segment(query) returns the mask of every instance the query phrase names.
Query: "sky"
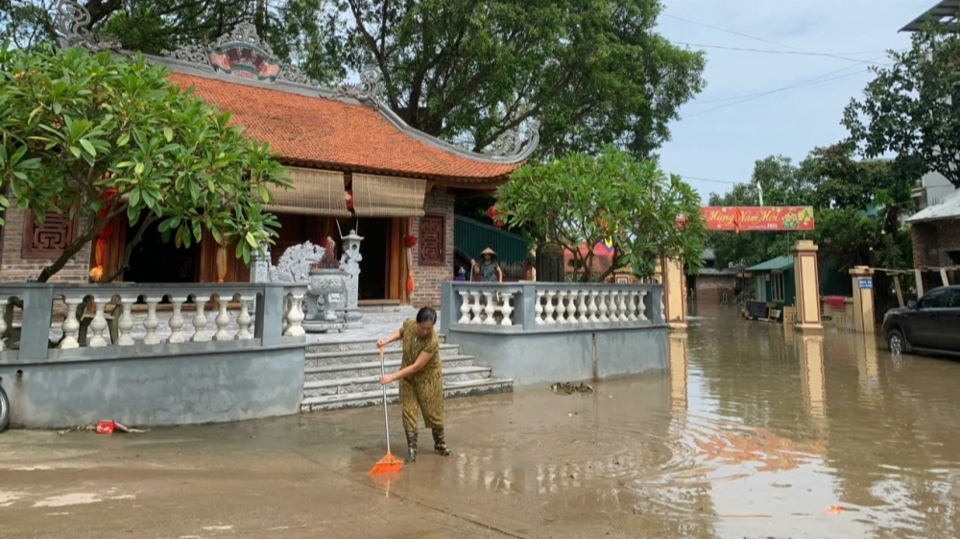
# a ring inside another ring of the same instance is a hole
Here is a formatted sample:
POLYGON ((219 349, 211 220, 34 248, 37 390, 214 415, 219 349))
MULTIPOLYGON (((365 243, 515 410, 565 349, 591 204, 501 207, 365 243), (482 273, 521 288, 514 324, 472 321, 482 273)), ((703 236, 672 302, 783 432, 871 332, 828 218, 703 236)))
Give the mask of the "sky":
POLYGON ((680 175, 698 191, 705 203, 712 192, 725 193, 736 183, 749 181, 755 162, 770 155, 784 155, 798 162, 813 148, 836 143, 848 135, 841 123, 843 109, 873 77, 867 70, 870 63, 888 63, 885 50, 909 48, 910 36, 898 30, 936 4, 938 0, 662 0, 665 6, 656 31, 673 42, 706 51, 705 90, 680 110, 681 119, 671 124, 671 139, 659 150, 664 171, 680 175), (730 49, 755 49, 763 52, 730 49))

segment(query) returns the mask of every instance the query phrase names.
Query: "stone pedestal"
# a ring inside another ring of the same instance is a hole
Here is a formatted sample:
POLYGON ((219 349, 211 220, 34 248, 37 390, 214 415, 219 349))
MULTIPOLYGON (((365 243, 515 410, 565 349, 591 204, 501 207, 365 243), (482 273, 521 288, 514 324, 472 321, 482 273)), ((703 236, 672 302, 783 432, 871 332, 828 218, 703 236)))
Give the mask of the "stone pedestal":
POLYGON ((301 323, 306 332, 319 333, 333 331, 342 331, 347 327, 344 315, 344 306, 346 301, 347 285, 348 278, 347 274, 339 269, 311 269, 309 273, 309 285, 306 297, 307 309, 306 319, 301 323))
POLYGON ((261 245, 261 252, 256 251, 252 254, 250 268, 250 283, 266 283, 270 282, 270 268, 272 263, 270 249, 265 245, 261 245))
POLYGON ((790 251, 794 257, 794 268, 796 292, 796 328, 802 331, 823 331, 820 307, 819 286, 817 254, 818 248, 814 242, 807 240, 799 240, 790 251))
POLYGON ((874 333, 875 325, 873 269, 863 266, 857 266, 848 271, 852 279, 854 307, 854 319, 856 331, 863 333, 874 333))

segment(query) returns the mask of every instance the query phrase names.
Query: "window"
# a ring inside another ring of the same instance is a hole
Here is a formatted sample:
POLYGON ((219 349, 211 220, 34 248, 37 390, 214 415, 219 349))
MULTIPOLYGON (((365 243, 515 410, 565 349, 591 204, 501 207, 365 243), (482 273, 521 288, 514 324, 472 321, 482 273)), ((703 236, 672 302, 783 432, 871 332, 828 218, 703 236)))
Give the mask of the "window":
POLYGON ((953 308, 960 308, 960 288, 952 289, 950 293, 950 298, 949 302, 948 307, 953 308))
POLYGON ((772 300, 775 302, 784 302, 784 277, 782 273, 776 273, 772 275, 772 300))
POLYGON ((422 266, 442 266, 446 265, 445 254, 445 216, 441 215, 426 215, 420 219, 419 236, 419 264, 422 266))
POLYGON ((66 213, 46 212, 43 224, 36 220, 33 213, 29 211, 24 215, 24 225, 22 238, 21 255, 23 259, 57 259, 66 247, 73 243, 77 224, 76 217, 72 218, 66 213))
POLYGON ((946 307, 947 301, 948 289, 938 289, 926 294, 920 301, 918 306, 922 309, 940 308, 946 307))

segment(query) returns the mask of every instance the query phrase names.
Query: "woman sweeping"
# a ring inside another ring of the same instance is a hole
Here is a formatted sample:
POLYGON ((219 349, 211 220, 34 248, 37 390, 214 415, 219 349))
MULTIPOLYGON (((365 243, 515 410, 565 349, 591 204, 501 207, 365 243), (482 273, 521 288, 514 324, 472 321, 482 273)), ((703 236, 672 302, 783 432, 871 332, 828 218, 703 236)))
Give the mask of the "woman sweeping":
POLYGON ((432 429, 435 451, 442 456, 449 456, 450 452, 444 440, 443 411, 442 371, 439 353, 440 346, 439 337, 434 328, 437 317, 436 311, 428 307, 420 309, 415 319, 408 320, 403 323, 402 328, 387 338, 378 341, 378 346, 382 347, 390 343, 401 340, 403 353, 400 371, 382 376, 379 382, 383 385, 400 380, 400 396, 402 407, 403 424, 408 444, 408 455, 405 462, 416 462, 418 447, 418 433, 417 410, 421 412, 426 426, 432 429))

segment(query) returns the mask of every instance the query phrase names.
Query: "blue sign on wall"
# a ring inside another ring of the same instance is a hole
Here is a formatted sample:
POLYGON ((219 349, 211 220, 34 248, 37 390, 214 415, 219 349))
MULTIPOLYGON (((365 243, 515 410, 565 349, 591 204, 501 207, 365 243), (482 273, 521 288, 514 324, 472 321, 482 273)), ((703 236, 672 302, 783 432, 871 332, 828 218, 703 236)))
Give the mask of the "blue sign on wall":
POLYGON ((858 289, 873 289, 873 282, 872 278, 858 278, 858 289))

